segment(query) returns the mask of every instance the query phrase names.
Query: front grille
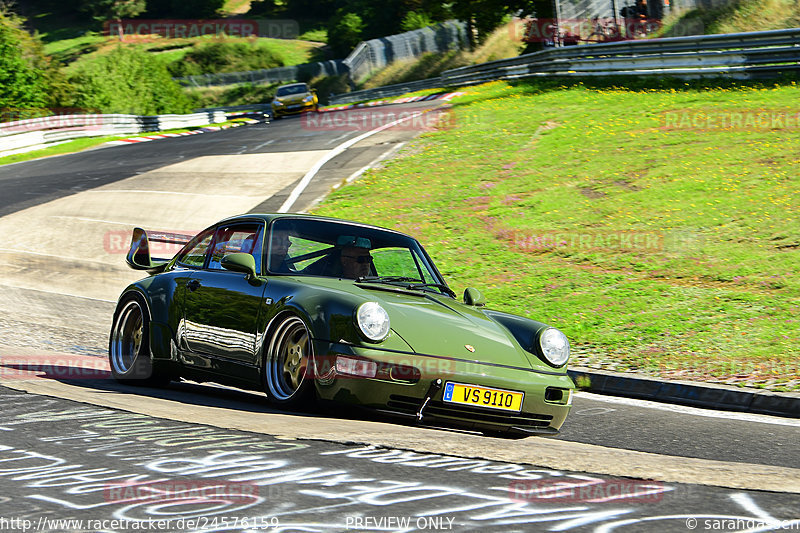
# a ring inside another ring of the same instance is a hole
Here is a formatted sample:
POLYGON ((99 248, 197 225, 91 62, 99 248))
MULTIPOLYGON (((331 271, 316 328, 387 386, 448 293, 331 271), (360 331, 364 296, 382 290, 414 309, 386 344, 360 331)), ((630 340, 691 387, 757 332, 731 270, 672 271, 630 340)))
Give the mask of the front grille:
MULTIPOLYGON (((553 417, 549 415, 527 413, 495 412, 472 406, 447 404, 437 400, 431 400, 426 407, 424 413, 425 418, 436 418, 463 421, 466 419, 472 422, 496 425, 504 425, 520 427, 548 427, 553 417)), ((411 397, 398 395, 391 395, 387 406, 393 410, 413 414, 417 412, 423 400, 411 397)))

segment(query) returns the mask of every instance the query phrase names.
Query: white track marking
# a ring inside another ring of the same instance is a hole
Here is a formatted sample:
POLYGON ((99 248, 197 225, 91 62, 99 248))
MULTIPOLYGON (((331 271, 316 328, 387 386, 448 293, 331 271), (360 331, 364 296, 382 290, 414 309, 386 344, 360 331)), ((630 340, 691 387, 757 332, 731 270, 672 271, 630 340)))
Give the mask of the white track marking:
POLYGON ((577 392, 576 397, 607 403, 653 409, 697 416, 761 423, 794 427, 800 427, 800 420, 765 415, 746 413, 722 411, 678 405, 667 404, 646 400, 623 398, 584 392, 577 392))
POLYGON ((342 153, 347 149, 362 140, 405 121, 421 116, 424 112, 415 112, 406 117, 394 121, 367 132, 345 142, 337 146, 333 149, 313 166, 304 176, 286 200, 277 212, 284 213, 288 212, 314 177, 325 164, 342 153))

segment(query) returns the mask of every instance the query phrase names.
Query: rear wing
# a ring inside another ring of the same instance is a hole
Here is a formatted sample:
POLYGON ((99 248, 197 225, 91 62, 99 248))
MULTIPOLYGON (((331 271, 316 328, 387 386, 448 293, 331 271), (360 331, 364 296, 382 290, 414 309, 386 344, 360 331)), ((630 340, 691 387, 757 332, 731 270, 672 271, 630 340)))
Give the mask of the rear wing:
POLYGON ((152 274, 162 272, 171 259, 167 258, 152 258, 150 254, 150 242, 156 242, 185 245, 194 237, 190 235, 159 231, 153 231, 149 234, 142 228, 137 227, 133 230, 130 248, 126 256, 126 262, 132 269, 139 270, 145 270, 152 274))

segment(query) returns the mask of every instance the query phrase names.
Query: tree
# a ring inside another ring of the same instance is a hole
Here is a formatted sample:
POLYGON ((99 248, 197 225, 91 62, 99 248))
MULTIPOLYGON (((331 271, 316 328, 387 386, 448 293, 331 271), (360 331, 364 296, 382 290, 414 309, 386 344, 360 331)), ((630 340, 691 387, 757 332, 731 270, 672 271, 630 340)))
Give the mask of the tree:
MULTIPOLYGON (((119 21, 123 18, 134 18, 146 10, 146 0, 85 0, 83 4, 82 10, 89 13, 94 19, 102 22, 111 21, 119 21)), ((122 24, 117 24, 119 40, 123 40, 124 34, 122 24)))
POLYGON ((455 0, 452 5, 452 10, 457 19, 467 22, 468 34, 471 44, 475 44, 474 32, 477 31, 477 41, 482 42, 496 27, 500 25, 505 17, 509 15, 525 16, 534 14, 541 18, 554 18, 553 5, 552 0, 455 0))
POLYGON ((225 0, 152 0, 148 6, 147 13, 147 17, 158 18, 195 19, 213 18, 217 16, 224 5, 225 0))
POLYGON ((76 102, 79 106, 105 113, 125 113, 145 115, 188 112, 191 108, 191 103, 178 84, 173 81, 164 63, 155 57, 131 47, 118 46, 115 50, 80 68, 71 79, 77 88, 76 102))
POLYGON ((344 57, 348 55, 362 39, 364 24, 361 17, 354 13, 348 13, 339 12, 330 22, 328 30, 328 42, 337 57, 344 57))
POLYGON ((0 6, 0 108, 21 109, 42 109, 48 106, 65 105, 63 101, 69 92, 67 84, 57 67, 45 56, 41 43, 23 29, 23 19, 0 6))
POLYGON ((426 12, 409 11, 406 15, 401 24, 401 29, 404 31, 410 31, 424 28, 433 24, 433 22, 426 12))
POLYGON ((89 13, 96 19, 101 21, 110 20, 118 20, 124 18, 133 18, 144 12, 146 8, 146 0, 85 0, 83 3, 83 10, 89 13))

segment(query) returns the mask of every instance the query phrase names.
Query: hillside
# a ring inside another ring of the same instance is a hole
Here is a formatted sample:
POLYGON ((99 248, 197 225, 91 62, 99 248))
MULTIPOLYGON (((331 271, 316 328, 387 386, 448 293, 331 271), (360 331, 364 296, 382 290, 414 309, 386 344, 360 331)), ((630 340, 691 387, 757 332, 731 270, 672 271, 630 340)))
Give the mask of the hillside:
POLYGON ((794 0, 736 0, 725 5, 711 9, 699 9, 685 10, 668 17, 664 21, 664 28, 657 36, 669 37, 686 35, 687 28, 691 28, 699 33, 710 34, 732 33, 771 30, 800 27, 800 4, 794 0))
POLYGON ((637 89, 599 85, 592 88, 569 81, 539 81, 513 84, 497 82, 466 89, 467 95, 456 100, 443 129, 425 134, 405 154, 368 173, 361 180, 334 192, 314 213, 351 219, 363 219, 363 205, 369 205, 370 222, 409 233, 422 240, 457 293, 472 285, 486 292, 490 307, 539 319, 565 331, 576 350, 573 364, 620 371, 634 370, 668 377, 721 382, 784 390, 800 389, 800 279, 796 276, 800 250, 800 179, 795 172, 800 143, 796 119, 797 86, 730 85, 725 88, 683 85, 641 86, 637 89), (763 113, 795 119, 765 126, 755 120, 763 113))

